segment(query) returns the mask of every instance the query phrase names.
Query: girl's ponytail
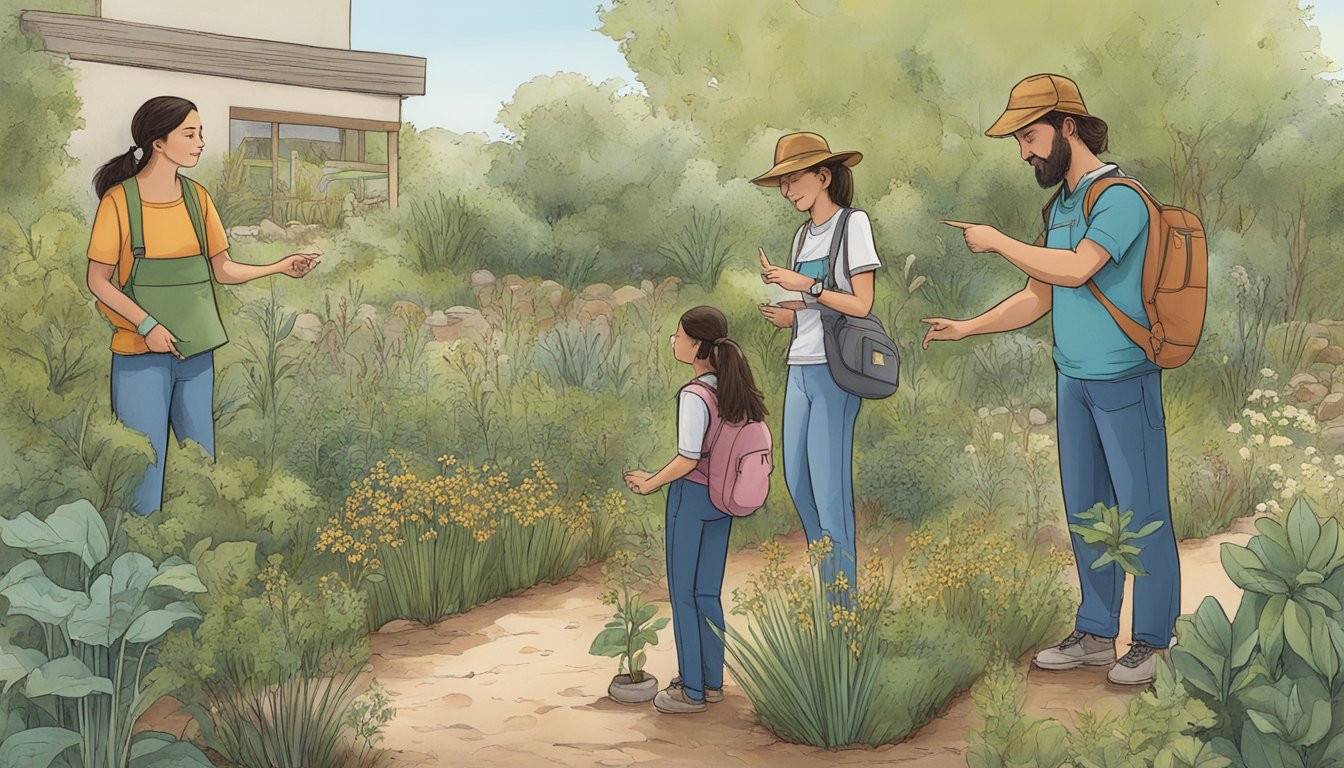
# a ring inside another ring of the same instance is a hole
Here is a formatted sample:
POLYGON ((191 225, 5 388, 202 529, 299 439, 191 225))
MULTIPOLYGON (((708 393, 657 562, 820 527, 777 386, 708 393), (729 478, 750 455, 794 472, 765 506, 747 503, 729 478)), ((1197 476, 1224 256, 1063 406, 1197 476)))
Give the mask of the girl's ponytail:
POLYGON ((136 154, 139 147, 133 146, 125 153, 115 157, 100 166, 94 177, 94 185, 97 196, 101 199, 110 189, 135 175, 146 166, 150 157, 150 152, 146 151, 141 158, 137 159, 136 154))
POLYGON ((725 336, 719 339, 711 346, 708 357, 718 376, 718 408, 723 420, 732 423, 743 421, 763 421, 767 413, 762 392, 757 389, 746 357, 738 344, 725 336))
POLYGON ((679 321, 686 334, 700 343, 698 358, 708 359, 718 375, 718 411, 725 422, 762 421, 768 413, 762 394, 756 386, 746 357, 738 344, 728 337, 727 319, 719 310, 708 306, 700 306, 687 311, 679 321))

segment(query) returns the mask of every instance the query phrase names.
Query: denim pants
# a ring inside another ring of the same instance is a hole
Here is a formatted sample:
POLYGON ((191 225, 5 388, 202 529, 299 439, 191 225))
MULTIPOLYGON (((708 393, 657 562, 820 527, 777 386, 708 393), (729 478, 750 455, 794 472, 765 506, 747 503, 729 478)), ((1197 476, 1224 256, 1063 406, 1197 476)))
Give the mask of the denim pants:
POLYGON ((725 648, 723 640, 710 626, 711 622, 721 632, 725 629, 721 597, 732 519, 713 506, 706 486, 682 478, 669 485, 666 509, 666 557, 668 585, 672 609, 672 621, 679 671, 687 697, 700 702, 704 699, 706 686, 717 689, 723 686, 725 648))
POLYGON ((213 457, 214 451, 213 391, 214 377, 213 352, 206 352, 181 361, 169 353, 112 354, 111 396, 114 413, 123 424, 147 436, 155 454, 154 462, 147 467, 145 476, 134 492, 133 510, 142 517, 158 510, 162 503, 164 470, 169 428, 179 441, 191 440, 198 443, 213 457))
POLYGON ((837 573, 844 573, 851 589, 856 586, 857 568, 854 501, 852 475, 854 429, 861 402, 860 398, 845 391, 836 384, 827 364, 790 366, 786 388, 783 421, 783 456, 785 480, 808 541, 812 543, 828 536, 833 544, 832 556, 822 563, 821 573, 826 584, 834 583, 837 573))
MULTIPOLYGON (((1133 512, 1132 531, 1156 520, 1164 523, 1155 533, 1133 542, 1142 549, 1138 559, 1147 575, 1134 577, 1133 639, 1161 649, 1169 646, 1180 607, 1179 560, 1172 522, 1168 483, 1167 444, 1159 370, 1133 377, 1111 381, 1083 380, 1057 374, 1059 456, 1063 494, 1068 523, 1087 523, 1077 517, 1097 503, 1133 512)), ((1090 565, 1105 551, 1103 545, 1088 545, 1077 534, 1070 534, 1081 584, 1082 601, 1077 613, 1076 630, 1113 639, 1118 633, 1125 572, 1115 562, 1093 570, 1090 565)))

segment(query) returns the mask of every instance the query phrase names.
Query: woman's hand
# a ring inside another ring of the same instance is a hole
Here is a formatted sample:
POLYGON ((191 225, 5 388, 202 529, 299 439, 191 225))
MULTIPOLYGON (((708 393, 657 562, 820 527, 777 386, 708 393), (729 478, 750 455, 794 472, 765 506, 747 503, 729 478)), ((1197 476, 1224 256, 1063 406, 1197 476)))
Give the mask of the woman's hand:
POLYGON ((762 269, 761 276, 764 283, 778 285, 790 291, 805 291, 816 281, 812 278, 782 267, 775 266, 770 263, 763 248, 759 248, 759 256, 762 269))
POLYGON ((313 270, 320 262, 320 254, 310 253, 294 253, 279 261, 280 272, 294 278, 301 278, 313 270))
POLYGON ((161 324, 156 324, 145 337, 147 345, 152 352, 161 353, 170 353, 180 359, 185 359, 178 351, 174 344, 177 340, 168 329, 161 324))
POLYGON ((652 483, 652 474, 642 470, 629 470, 624 475, 624 480, 631 491, 640 495, 647 495, 653 492, 656 488, 652 483))
POLYGON ((795 317, 795 310, 776 305, 766 304, 761 304, 758 308, 764 317, 771 323, 777 327, 782 328, 788 328, 793 325, 795 317))

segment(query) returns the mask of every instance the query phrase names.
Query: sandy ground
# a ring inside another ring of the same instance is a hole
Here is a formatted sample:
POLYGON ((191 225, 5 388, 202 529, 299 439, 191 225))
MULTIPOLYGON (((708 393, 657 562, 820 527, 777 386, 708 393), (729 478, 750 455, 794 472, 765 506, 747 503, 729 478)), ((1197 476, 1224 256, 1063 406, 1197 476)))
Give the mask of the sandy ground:
MULTIPOLYGON (((594 632, 610 617, 610 608, 600 603, 601 571, 594 565, 563 583, 538 587, 496 601, 429 627, 396 622, 373 636, 373 674, 393 697, 398 714, 386 730, 387 765, 399 768, 430 766, 812 766, 897 764, 924 767, 965 765, 966 730, 979 724, 968 695, 960 696, 938 717, 901 744, 834 752, 781 742, 755 722, 750 704, 729 679, 723 701, 702 714, 673 716, 658 714, 651 704, 627 707, 606 698, 606 687, 614 671, 612 660, 587 655, 594 632)), ((1084 707, 1120 710, 1137 691, 1107 684, 1104 667, 1065 672, 1029 671, 1026 711, 1073 721, 1072 712, 1084 707)), ((1244 543, 1253 531, 1250 520, 1240 520, 1228 534, 1182 543, 1182 613, 1192 612, 1206 595, 1214 595, 1233 611, 1241 591, 1225 578, 1219 560, 1219 545, 1226 541, 1244 543)), ((666 630, 661 645, 649 648, 648 670, 664 683, 675 674, 675 653, 666 630)), ((761 563, 754 551, 731 554, 725 596, 761 563)), ((1120 654, 1129 636, 1128 609, 1122 620, 1120 654)), ((799 552, 799 541, 789 539, 790 550, 799 552)), ((729 618, 740 626, 744 617, 729 618)))
MULTIPOLYGON (((539 586, 495 601, 429 627, 396 621, 372 636, 371 673, 393 698, 397 713, 385 732, 385 764, 388 768, 582 766, 767 766, 771 768, 898 764, 918 768, 965 765, 966 731, 980 725, 968 693, 955 698, 940 716, 898 745, 830 751, 783 742, 755 722, 752 706, 729 678, 724 700, 700 715, 661 715, 649 704, 627 707, 606 697, 615 661, 587 654, 594 633, 609 619, 612 610, 598 600, 602 589, 600 566, 589 566, 561 584, 539 586)), ((1118 712, 1139 691, 1106 683, 1104 667, 1047 673, 1033 668, 1028 671, 1025 711, 1074 723, 1074 713, 1083 707, 1118 712)), ((1242 519, 1226 534, 1181 543, 1182 613, 1193 612, 1207 594, 1217 597, 1233 612, 1241 593, 1225 576, 1218 557, 1221 542, 1244 543, 1254 531, 1251 519, 1242 519)), ((143 717, 138 727, 190 735, 195 729, 173 700, 164 698, 143 717)), ((675 652, 666 629, 660 645, 648 648, 648 670, 664 684, 675 674, 675 652)), ((724 600, 763 562, 756 552, 731 553, 724 600)), ((1130 633, 1128 608, 1121 620, 1121 654, 1130 633)), ((802 550, 799 536, 783 541, 795 554, 802 550)), ((729 616, 732 623, 743 627, 745 617, 729 616)))

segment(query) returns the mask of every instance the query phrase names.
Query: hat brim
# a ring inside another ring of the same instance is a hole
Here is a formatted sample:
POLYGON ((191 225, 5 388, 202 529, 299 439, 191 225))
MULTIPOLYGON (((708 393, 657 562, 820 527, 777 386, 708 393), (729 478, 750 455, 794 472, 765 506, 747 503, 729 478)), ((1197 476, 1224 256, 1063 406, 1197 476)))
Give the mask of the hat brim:
POLYGON ((1031 124, 1057 108, 1054 104, 1049 106, 1013 109, 1006 110, 1001 116, 984 134, 989 137, 998 138, 1011 136, 1017 131, 1031 124))
POLYGON ((779 186, 781 177, 799 171, 808 169, 838 159, 846 166, 851 167, 858 164, 862 159, 862 154, 856 151, 836 152, 819 151, 790 158, 777 164, 764 174, 752 179, 752 183, 760 186, 773 187, 779 186))

